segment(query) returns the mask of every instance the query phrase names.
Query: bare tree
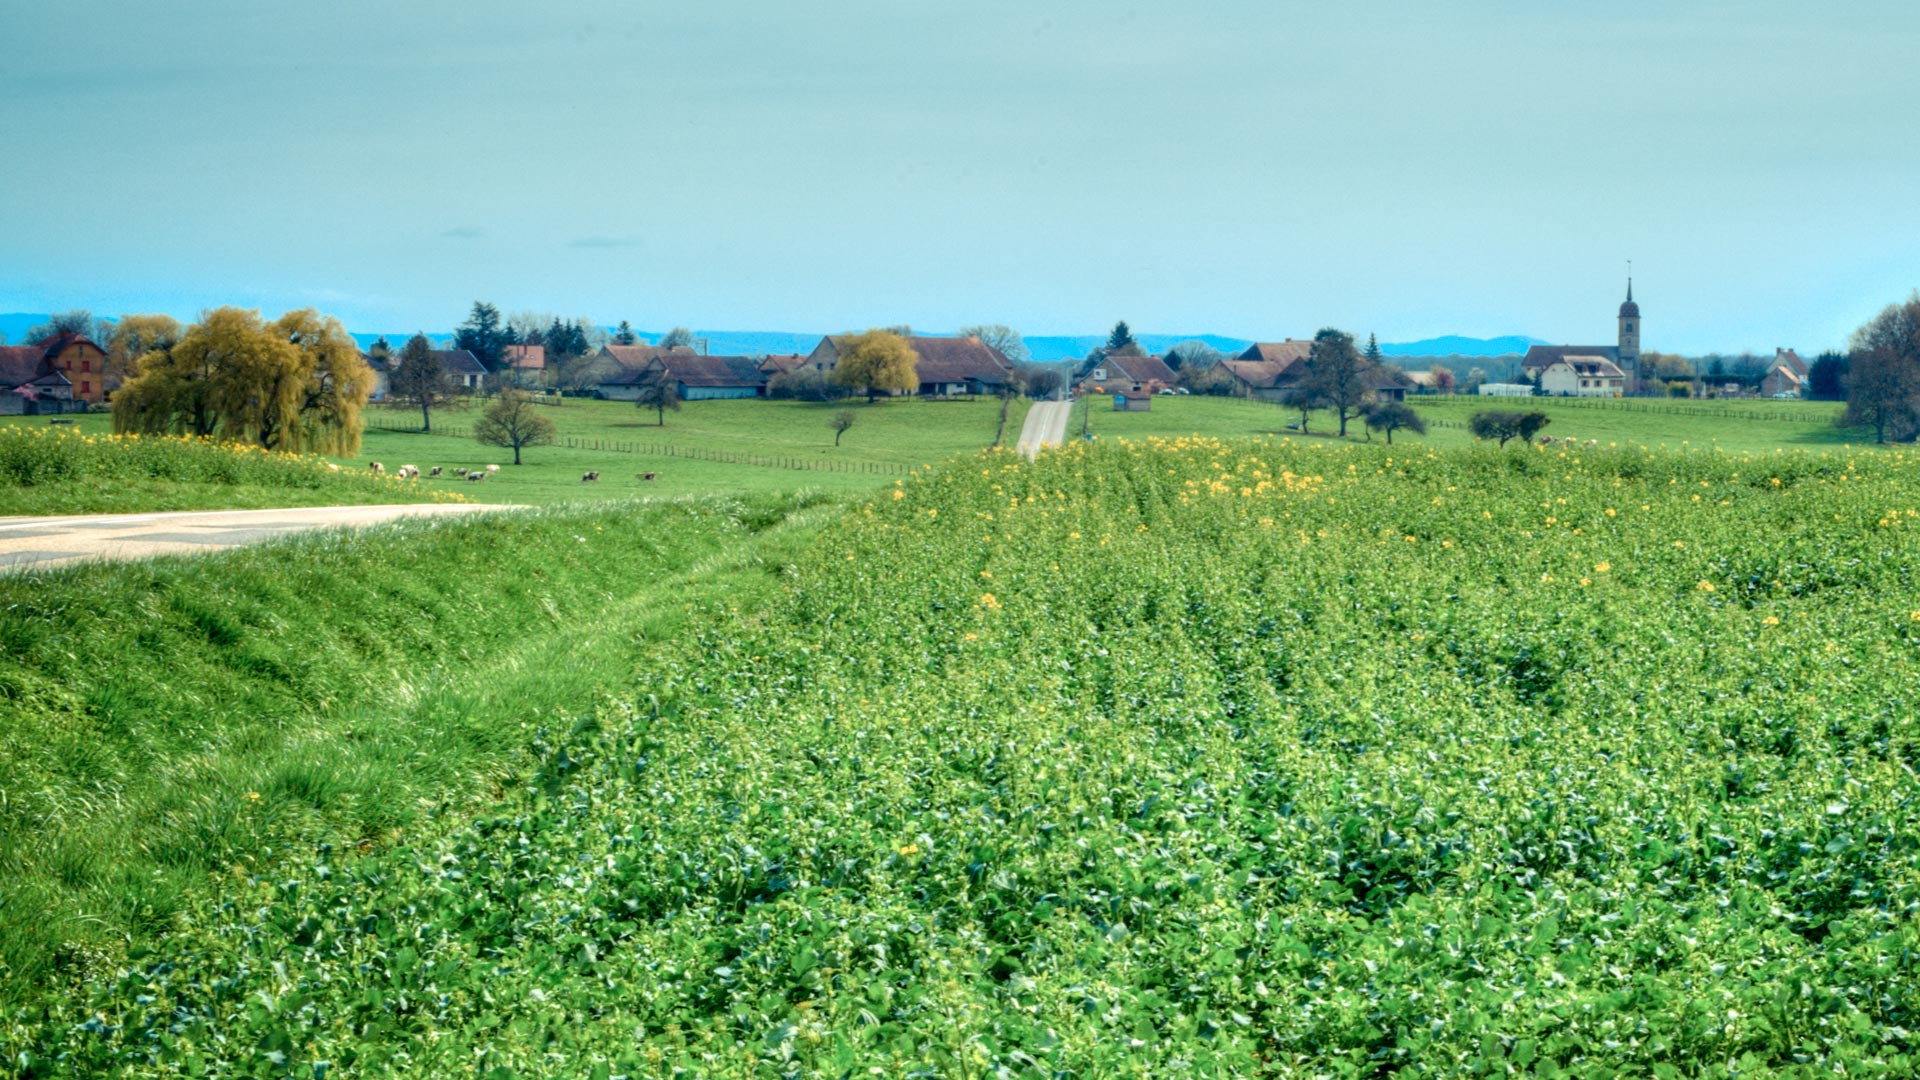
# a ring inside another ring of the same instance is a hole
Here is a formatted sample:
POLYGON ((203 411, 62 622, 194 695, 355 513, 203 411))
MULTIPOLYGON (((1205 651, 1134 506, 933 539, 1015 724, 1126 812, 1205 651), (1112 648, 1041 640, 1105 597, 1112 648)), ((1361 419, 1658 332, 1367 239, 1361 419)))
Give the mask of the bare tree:
POLYGON ((681 411, 681 399, 676 382, 663 372, 642 385, 636 400, 637 406, 642 408, 653 407, 656 411, 656 421, 658 426, 664 427, 664 412, 670 410, 681 411))
POLYGON ((416 333, 402 348, 389 376, 389 387, 396 401, 419 407, 422 414, 423 431, 430 431, 431 411, 455 398, 459 392, 458 385, 423 333, 416 333))
POLYGON ((962 337, 972 337, 997 350, 1009 361, 1017 365, 1025 364, 1031 360, 1031 354, 1022 337, 1018 332, 1003 324, 980 324, 960 328, 958 334, 962 337))
POLYGON ((552 420, 541 413, 528 394, 506 387, 486 410, 474 427, 474 436, 481 444, 512 449, 516 466, 522 464, 522 448, 549 444, 554 441, 556 429, 552 420))
POLYGON ((840 445, 841 438, 845 431, 851 428, 856 423, 856 414, 852 409, 841 408, 834 413, 829 422, 829 426, 835 433, 835 448, 840 445))

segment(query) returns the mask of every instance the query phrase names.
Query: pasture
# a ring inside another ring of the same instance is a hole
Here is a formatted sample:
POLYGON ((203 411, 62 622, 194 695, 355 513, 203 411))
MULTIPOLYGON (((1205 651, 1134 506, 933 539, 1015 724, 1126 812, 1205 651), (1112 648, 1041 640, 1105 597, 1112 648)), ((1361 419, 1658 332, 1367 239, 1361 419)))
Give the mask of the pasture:
POLYGON ((390 848, 314 847, 269 873, 238 863, 149 952, 9 1021, 0 1055, 32 1075, 155 1074, 589 1076, 1911 1076, 1919 1068, 1920 754, 1920 483, 1912 450, 1811 454, 1357 446, 1321 439, 1082 443, 1029 464, 991 452, 907 479, 841 515, 757 607, 701 612, 641 653, 630 692, 526 734, 533 769, 478 810, 407 832, 390 848))

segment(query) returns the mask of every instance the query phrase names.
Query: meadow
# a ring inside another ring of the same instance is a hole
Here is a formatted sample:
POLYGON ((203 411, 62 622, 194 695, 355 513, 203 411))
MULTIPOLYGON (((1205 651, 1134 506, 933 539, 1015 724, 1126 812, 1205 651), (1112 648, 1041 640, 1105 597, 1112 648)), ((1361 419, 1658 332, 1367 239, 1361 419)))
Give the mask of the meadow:
MULTIPOLYGON (((1552 418, 1546 435, 1619 447, 1768 452, 1776 449, 1841 450, 1873 443, 1870 430, 1838 428, 1833 422, 1843 409, 1838 403, 1758 400, 1588 400, 1541 398, 1492 398, 1454 395, 1409 397, 1407 401, 1430 426, 1426 436, 1397 432, 1395 443, 1444 448, 1473 445, 1466 423, 1481 410, 1539 410, 1552 418)), ((1090 432, 1095 435, 1138 439, 1200 434, 1216 437, 1283 435, 1299 420, 1299 412, 1271 403, 1239 398, 1171 395, 1154 397, 1151 412, 1113 413, 1110 399, 1095 396, 1076 409, 1090 408, 1090 432)), ((1316 410, 1308 422, 1309 435, 1332 435, 1338 424, 1326 410, 1316 410)), ((1368 433, 1359 420, 1349 422, 1349 438, 1365 440, 1368 433)), ((1081 431, 1081 415, 1077 410, 1070 431, 1081 431)))
POLYGON ((902 480, 834 521, 762 606, 698 614, 643 652, 632 690, 583 715, 542 717, 528 782, 504 785, 490 806, 369 851, 323 846, 273 874, 233 867, 218 894, 188 902, 172 933, 72 994, 12 1014, 0 1050, 27 1075, 680 1076, 1911 1076, 1920 1066, 1920 788, 1919 461, 1911 451, 1805 454, 1359 446, 1320 438, 1082 443, 1027 464, 994 452, 902 480))
POLYGON ((84 425, 55 427, 19 422, 0 424, 0 516, 137 512, 214 508, 245 509, 316 505, 369 504, 461 500, 458 492, 429 490, 391 477, 348 472, 317 457, 266 453, 261 450, 184 437, 112 435, 109 416, 86 416, 84 425))
POLYGON ((815 493, 774 498, 682 500, 409 521, 362 531, 330 531, 221 554, 0 576, 0 973, 0 1008, 110 968, 167 931, 182 908, 238 873, 280 874, 288 858, 301 865, 318 843, 356 852, 382 848, 424 819, 477 804, 517 778, 535 734, 564 708, 587 709, 598 695, 630 687, 643 644, 671 636, 701 606, 751 604, 778 584, 780 568, 803 551, 834 506, 815 493))

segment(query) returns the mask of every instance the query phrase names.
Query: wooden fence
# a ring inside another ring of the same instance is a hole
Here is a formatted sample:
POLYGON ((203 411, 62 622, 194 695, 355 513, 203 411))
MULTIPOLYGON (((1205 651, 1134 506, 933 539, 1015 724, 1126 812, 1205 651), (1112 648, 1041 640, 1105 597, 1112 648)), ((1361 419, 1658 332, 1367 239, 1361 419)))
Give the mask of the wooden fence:
MULTIPOLYGON (((741 453, 661 443, 588 437, 561 436, 553 445, 574 449, 673 458, 786 470, 893 476, 909 474, 913 466, 884 462, 814 460, 798 457, 741 453)), ((428 434, 417 427, 392 424, 376 419, 368 421, 369 428, 397 434, 428 434)), ((458 426, 441 426, 433 429, 430 434, 459 439, 472 439, 471 428, 458 426)))

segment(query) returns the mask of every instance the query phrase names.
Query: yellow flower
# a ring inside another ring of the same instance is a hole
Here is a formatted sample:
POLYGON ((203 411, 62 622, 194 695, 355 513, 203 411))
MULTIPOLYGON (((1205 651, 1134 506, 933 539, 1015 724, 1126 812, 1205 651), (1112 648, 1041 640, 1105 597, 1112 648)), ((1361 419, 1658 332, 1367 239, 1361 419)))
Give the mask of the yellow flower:
POLYGON ((1586 577, 1582 577, 1579 582, 1581 586, 1586 587, 1592 585, 1592 580, 1586 577))
POLYGON ((1710 593, 1716 591, 1712 582, 1704 579, 1698 582, 1696 587, 1698 591, 1710 593))
POLYGON ((1550 573, 1542 573, 1540 580, 1544 583, 1553 583, 1555 579, 1550 573))
POLYGON ((904 499, 905 495, 903 490, 897 488, 892 491, 892 497, 896 500, 904 499))
POLYGON ((1606 573, 1611 571, 1611 563, 1605 560, 1594 565, 1594 571, 1598 573, 1606 573))
POLYGON ((992 579, 993 573, 989 570, 982 570, 980 573, 980 577, 984 579, 992 579))
POLYGON ((920 849, 916 844, 908 844, 899 848, 899 855, 911 857, 918 854, 920 849))
POLYGON ((983 594, 979 602, 981 606, 990 609, 998 609, 1002 606, 992 593, 983 594))
POLYGON ((1763 625, 1771 627, 1779 625, 1780 621, 1777 616, 1769 615, 1762 620, 1763 625))
POLYGON ((1613 517, 1617 516, 1617 511, 1613 508, 1610 507, 1605 509, 1605 515, 1609 517, 1613 517))

